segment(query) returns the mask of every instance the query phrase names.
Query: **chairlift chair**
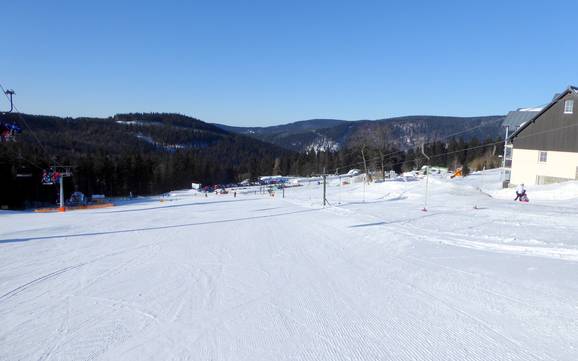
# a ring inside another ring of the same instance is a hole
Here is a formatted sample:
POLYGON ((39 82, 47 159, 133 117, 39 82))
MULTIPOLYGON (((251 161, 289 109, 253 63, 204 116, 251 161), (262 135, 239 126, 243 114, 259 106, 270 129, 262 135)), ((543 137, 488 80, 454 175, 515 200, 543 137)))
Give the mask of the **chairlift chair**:
POLYGON ((29 178, 33 176, 32 170, 28 167, 25 166, 21 166, 17 168, 16 173, 16 177, 19 178, 29 178))
MULTIPOLYGON (((4 122, 0 122, 0 141, 5 142, 16 142, 16 134, 22 133, 22 128, 17 124, 13 121, 12 123, 4 122)), ((12 112, 14 108, 13 101, 13 95, 16 93, 12 90, 6 90, 5 93, 8 97, 10 102, 10 109, 7 111, 1 113, 5 115, 12 112)))
POLYGON ((58 184, 63 181, 63 177, 71 177, 72 175, 71 166, 52 166, 51 168, 43 172, 42 181, 42 185, 51 185, 58 184))
POLYGON ((57 175, 56 177, 55 173, 56 173, 53 169, 49 169, 44 171, 42 177, 42 185, 52 185, 57 184, 59 180, 57 175))
POLYGON ((15 167, 16 169, 16 177, 19 178, 28 178, 32 177, 34 172, 30 166, 24 164, 25 160, 22 155, 21 151, 19 151, 15 167))

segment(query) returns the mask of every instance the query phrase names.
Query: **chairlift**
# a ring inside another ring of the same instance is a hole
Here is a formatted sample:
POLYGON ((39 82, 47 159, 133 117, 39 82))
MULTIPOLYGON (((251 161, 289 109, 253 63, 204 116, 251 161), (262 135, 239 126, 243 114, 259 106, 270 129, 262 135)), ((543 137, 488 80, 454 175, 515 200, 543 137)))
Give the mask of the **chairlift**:
MULTIPOLYGON (((16 135, 22 133, 22 128, 17 124, 13 121, 12 123, 0 121, 0 142, 16 142, 16 135)), ((16 93, 12 90, 6 90, 5 93, 9 98, 10 104, 10 110, 1 113, 5 115, 12 112, 14 108, 13 101, 13 95, 16 93)))
POLYGON ((52 169, 44 170, 42 177, 42 185, 52 185, 57 184, 60 182, 61 178, 62 177, 60 172, 55 171, 51 168, 52 169))
POLYGON ((33 172, 32 171, 29 167, 23 166, 19 166, 16 170, 16 177, 19 178, 29 178, 33 176, 33 172))
POLYGON ((42 176, 42 185, 48 185, 61 184, 63 177, 72 177, 71 166, 53 166, 47 170, 44 170, 42 176))
POLYGON ((15 168, 16 177, 19 178, 28 178, 32 177, 34 172, 30 166, 23 164, 26 160, 22 157, 22 153, 23 152, 19 151, 16 162, 15 168))

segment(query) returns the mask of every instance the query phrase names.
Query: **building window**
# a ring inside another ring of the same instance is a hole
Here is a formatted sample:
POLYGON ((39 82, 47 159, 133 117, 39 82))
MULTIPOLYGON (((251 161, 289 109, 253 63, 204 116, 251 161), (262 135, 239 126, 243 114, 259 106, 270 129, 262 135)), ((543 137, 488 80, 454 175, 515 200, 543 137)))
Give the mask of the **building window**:
POLYGON ((539 185, 544 185, 556 183, 559 183, 571 180, 571 179, 555 177, 538 175, 536 177, 536 184, 539 185))
POLYGON ((546 163, 547 161, 547 152, 545 151, 540 151, 539 154, 539 162, 542 163, 546 163))
POLYGON ((564 114, 573 114, 573 110, 574 100, 565 100, 564 107, 564 114))

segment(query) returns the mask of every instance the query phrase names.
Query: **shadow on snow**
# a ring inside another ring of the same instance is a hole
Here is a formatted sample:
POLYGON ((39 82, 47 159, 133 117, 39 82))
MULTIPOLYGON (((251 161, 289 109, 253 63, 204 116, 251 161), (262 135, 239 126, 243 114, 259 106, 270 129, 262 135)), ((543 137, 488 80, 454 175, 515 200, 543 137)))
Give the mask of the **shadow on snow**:
POLYGON ((88 233, 70 234, 39 237, 21 238, 0 240, 0 244, 7 243, 13 243, 24 242, 34 240, 80 237, 107 235, 127 233, 142 231, 150 231, 168 229, 181 228, 206 225, 226 223, 248 221, 258 219, 273 218, 295 214, 315 212, 323 209, 308 209, 304 210, 267 215, 254 216, 238 218, 201 222, 162 226, 120 230, 112 231, 94 232, 88 233))
MULTIPOLYGON (((254 198, 250 199, 226 200, 213 201, 183 204, 169 205, 164 205, 160 206, 143 208, 132 209, 120 210, 108 211, 96 212, 100 214, 113 213, 120 213, 135 212, 151 210, 160 209, 178 208, 182 207, 186 207, 211 204, 226 203, 248 201, 253 200, 257 200, 260 198, 254 198)), ((165 202, 170 202, 169 200, 165 202)))

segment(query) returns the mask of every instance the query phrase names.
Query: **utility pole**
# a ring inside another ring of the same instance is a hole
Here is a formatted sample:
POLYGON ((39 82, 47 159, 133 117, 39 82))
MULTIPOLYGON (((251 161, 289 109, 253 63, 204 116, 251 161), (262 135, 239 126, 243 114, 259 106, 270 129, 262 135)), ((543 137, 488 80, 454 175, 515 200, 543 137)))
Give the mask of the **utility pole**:
MULTIPOLYGON (((315 182, 316 182, 318 186, 320 184, 318 176, 319 177, 321 177, 323 182, 323 188, 322 201, 323 207, 324 207, 329 204, 328 200, 327 199, 327 176, 325 166, 322 173, 320 174, 312 174, 311 176, 315 177, 315 182)), ((311 195, 310 198, 311 200, 311 195)))

